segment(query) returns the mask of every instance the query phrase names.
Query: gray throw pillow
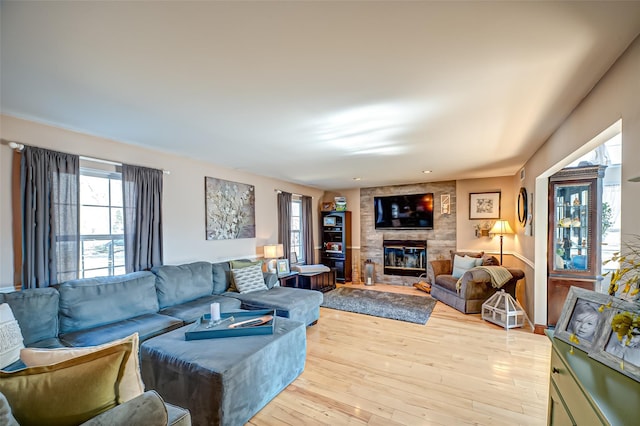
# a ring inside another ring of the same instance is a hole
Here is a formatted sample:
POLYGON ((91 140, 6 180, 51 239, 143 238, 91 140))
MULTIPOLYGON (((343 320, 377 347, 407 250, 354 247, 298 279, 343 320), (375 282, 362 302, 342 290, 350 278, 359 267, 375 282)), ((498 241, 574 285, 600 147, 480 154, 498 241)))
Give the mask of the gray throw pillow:
POLYGON ((263 290, 269 290, 265 284, 261 265, 255 265, 238 269, 231 269, 236 287, 240 293, 248 293, 263 290))

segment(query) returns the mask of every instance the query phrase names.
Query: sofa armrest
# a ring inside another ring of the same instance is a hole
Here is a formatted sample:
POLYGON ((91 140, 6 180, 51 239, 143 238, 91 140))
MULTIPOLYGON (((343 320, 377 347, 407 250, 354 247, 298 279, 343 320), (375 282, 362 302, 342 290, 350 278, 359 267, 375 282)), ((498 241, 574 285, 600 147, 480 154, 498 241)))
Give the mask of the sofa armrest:
POLYGON ((137 397, 104 412, 83 423, 82 426, 124 426, 129 425, 162 426, 167 426, 168 422, 168 418, 167 409, 161 397, 155 391, 151 390, 145 392, 137 397))
POLYGON ((450 275, 452 272, 451 260, 434 260, 429 262, 430 265, 433 272, 433 279, 439 275, 450 275))

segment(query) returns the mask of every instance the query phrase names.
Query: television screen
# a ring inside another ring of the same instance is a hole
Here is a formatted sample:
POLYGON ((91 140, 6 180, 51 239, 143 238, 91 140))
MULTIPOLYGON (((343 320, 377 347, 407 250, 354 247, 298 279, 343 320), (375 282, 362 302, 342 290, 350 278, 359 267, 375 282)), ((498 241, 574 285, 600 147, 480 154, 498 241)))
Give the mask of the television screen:
POLYGON ((433 229, 433 193, 426 193, 424 194, 416 194, 374 197, 375 225, 376 229, 394 228, 397 229, 433 229))

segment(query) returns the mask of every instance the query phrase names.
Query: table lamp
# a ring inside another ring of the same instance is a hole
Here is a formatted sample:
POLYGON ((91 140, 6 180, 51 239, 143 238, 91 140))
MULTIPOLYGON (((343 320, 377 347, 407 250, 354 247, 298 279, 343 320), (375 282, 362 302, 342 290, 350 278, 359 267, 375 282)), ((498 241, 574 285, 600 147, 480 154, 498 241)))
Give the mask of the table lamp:
POLYGON ((276 259, 281 258, 284 254, 283 244, 275 244, 273 245, 265 245, 263 248, 263 255, 265 260, 267 260, 267 268, 268 272, 276 273, 276 259))
POLYGON ((512 234, 514 233, 509 224, 508 220, 498 219, 495 223, 489 232, 489 234, 495 234, 500 235, 500 265, 504 264, 503 263, 503 236, 506 234, 512 234))

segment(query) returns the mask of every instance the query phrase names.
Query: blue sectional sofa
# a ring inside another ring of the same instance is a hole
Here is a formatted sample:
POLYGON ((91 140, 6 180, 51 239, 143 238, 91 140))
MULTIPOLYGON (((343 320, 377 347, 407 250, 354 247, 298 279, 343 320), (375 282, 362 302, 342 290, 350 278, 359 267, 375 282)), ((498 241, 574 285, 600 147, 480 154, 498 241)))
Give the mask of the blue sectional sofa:
MULTIPOLYGON (((213 390, 206 394, 222 400, 209 400, 201 405, 191 408, 194 424, 206 424, 212 416, 193 410, 215 410, 216 423, 231 424, 247 421, 301 373, 304 367, 306 344, 304 326, 315 323, 319 317, 319 307, 322 302, 322 293, 313 290, 279 287, 277 277, 272 274, 265 274, 267 289, 245 294, 229 291, 231 270, 228 262, 213 263, 197 262, 191 264, 162 266, 149 271, 132 273, 118 276, 73 280, 53 287, 0 294, 0 303, 9 303, 22 332, 25 346, 43 348, 93 346, 128 336, 135 332, 139 334, 142 354, 146 340, 152 343, 155 351, 164 344, 162 339, 155 339, 195 321, 209 311, 210 303, 219 302, 223 312, 244 309, 275 309, 278 317, 276 325, 279 332, 271 336, 262 336, 259 344, 250 338, 256 336, 216 339, 217 351, 204 353, 212 357, 224 357, 224 353, 242 355, 242 359, 235 358, 239 375, 244 367, 253 374, 249 377, 232 377, 226 372, 223 391, 213 390), (244 401, 241 414, 228 412, 234 404, 229 398, 239 398, 234 386, 251 391, 244 401), (294 362, 280 363, 278 369, 274 369, 273 355, 282 356, 287 353, 295 354, 294 362)), ((157 390, 167 402, 189 401, 189 396, 163 395, 162 389, 157 390)), ((160 371, 157 363, 147 369, 142 359, 143 380, 156 383, 153 377, 145 378, 145 372, 160 371)), ((210 375, 218 375, 217 366, 224 368, 226 361, 210 360, 210 375)), ((16 369, 25 366, 18 362, 6 369, 16 369)), ((180 332, 171 334, 173 339, 179 339, 180 332)), ((189 357, 197 357, 197 353, 191 353, 189 357)), ((182 381, 189 381, 189 377, 182 377, 182 381)))

